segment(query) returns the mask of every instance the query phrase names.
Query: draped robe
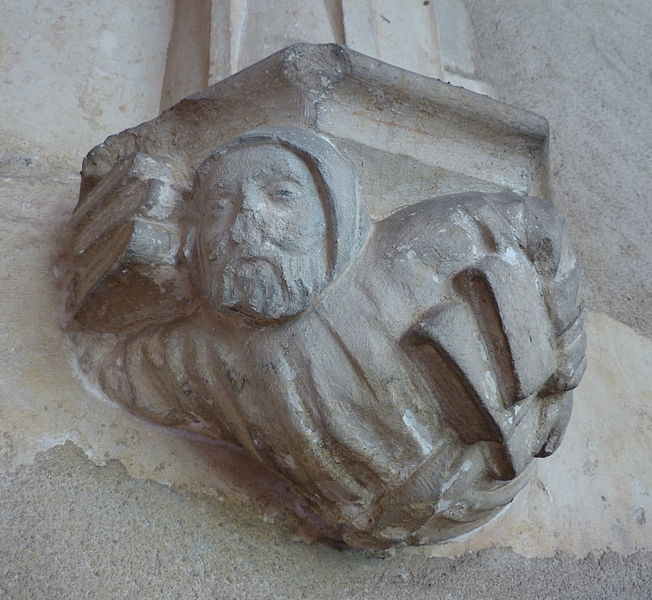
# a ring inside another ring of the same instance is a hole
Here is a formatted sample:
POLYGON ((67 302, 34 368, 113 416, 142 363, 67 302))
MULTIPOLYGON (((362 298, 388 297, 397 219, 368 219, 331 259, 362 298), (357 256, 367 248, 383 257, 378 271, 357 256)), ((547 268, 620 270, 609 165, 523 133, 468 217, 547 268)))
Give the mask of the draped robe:
POLYGON ((150 420, 239 445, 280 475, 353 545, 387 545, 396 541, 444 538, 477 526, 510 501, 521 486, 533 458, 561 436, 570 411, 570 390, 581 376, 584 343, 577 297, 577 266, 562 225, 547 201, 510 194, 470 194, 437 198, 410 206, 371 226, 365 245, 311 307, 287 321, 261 323, 232 311, 217 311, 205 300, 199 301, 190 316, 107 337, 109 350, 91 369, 105 394, 150 420))

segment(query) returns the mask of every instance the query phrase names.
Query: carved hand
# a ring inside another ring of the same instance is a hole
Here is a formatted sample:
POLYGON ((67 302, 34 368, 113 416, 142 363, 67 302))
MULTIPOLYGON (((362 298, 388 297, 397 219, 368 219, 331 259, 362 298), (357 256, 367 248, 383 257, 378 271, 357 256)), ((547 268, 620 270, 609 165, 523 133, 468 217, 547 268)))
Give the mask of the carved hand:
POLYGON ((77 206, 73 219, 73 242, 71 294, 68 307, 75 315, 90 302, 95 302, 108 291, 114 292, 117 285, 127 291, 133 288, 134 279, 148 280, 161 290, 168 283, 174 283, 179 275, 177 265, 181 239, 180 220, 185 189, 175 183, 180 179, 170 164, 163 159, 136 152, 120 161, 114 168, 77 206), (110 290, 100 290, 100 284, 106 284, 111 279, 110 290), (129 286, 120 284, 119 279, 129 280, 129 286))

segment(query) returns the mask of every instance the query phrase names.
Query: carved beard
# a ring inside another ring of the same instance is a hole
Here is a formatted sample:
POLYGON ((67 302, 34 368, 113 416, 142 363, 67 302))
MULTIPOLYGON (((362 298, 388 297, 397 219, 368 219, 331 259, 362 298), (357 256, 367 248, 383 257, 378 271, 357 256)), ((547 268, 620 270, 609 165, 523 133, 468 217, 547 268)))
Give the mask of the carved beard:
POLYGON ((325 261, 319 248, 298 256, 272 244, 266 244, 264 257, 259 246, 254 250, 243 245, 230 243, 226 253, 210 261, 209 271, 211 281, 210 300, 217 309, 226 308, 246 314, 254 318, 278 320, 294 316, 307 308, 323 288, 326 280, 326 268, 325 261), (219 260, 227 256, 229 260, 219 260))

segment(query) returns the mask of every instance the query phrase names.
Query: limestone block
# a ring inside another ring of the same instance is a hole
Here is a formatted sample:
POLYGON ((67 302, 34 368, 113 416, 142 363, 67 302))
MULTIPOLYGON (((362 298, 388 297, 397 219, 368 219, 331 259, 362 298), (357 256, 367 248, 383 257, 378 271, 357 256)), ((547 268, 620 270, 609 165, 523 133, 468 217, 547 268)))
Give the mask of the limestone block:
MULTIPOLYGON (((5 134, 2 142, 29 152, 18 157, 0 148, 0 206, 3 213, 0 376, 0 502, 4 519, 0 545, 0 591, 12 597, 130 596, 211 597, 227 589, 235 597, 269 596, 432 597, 433 589, 443 596, 476 598, 478 589, 504 597, 531 596, 639 597, 648 592, 650 554, 632 553, 652 547, 650 449, 652 347, 649 340, 604 314, 588 314, 588 373, 574 397, 574 412, 565 441, 552 458, 538 462, 534 480, 504 512, 472 536, 450 544, 398 550, 395 559, 364 559, 364 553, 331 552, 325 546, 299 544, 276 523, 262 523, 259 507, 244 510, 238 460, 223 447, 147 423, 92 394, 73 377, 63 354, 59 315, 51 308, 60 304, 52 270, 60 232, 70 220, 78 187, 78 158, 67 158, 72 169, 56 170, 41 161, 49 152, 42 142, 53 129, 62 145, 78 134, 58 130, 59 120, 40 122, 41 107, 15 79, 1 79, 5 123, 32 134, 32 141, 5 134), (494 545, 517 549, 518 555, 494 550, 455 561, 425 562, 423 553, 451 555, 494 545), (71 440, 99 465, 110 463, 108 468, 96 469, 77 458, 65 440, 71 440), (210 496, 235 498, 229 511, 210 496), (606 551, 612 550, 640 561, 627 570, 628 559, 606 551), (29 167, 16 173, 4 167, 20 163, 29 167), (532 563, 519 555, 552 557, 532 563), (581 557, 595 552, 584 560, 573 561, 565 552, 581 557), (595 570, 585 575, 578 564, 595 570), (117 483, 106 473, 119 473, 117 483)), ((582 251, 592 287, 601 291, 592 304, 641 328, 650 317, 645 271, 652 263, 636 243, 646 226, 644 166, 647 153, 645 51, 641 51, 650 5, 643 1, 624 8, 604 2, 599 11, 592 2, 560 3, 542 12, 538 2, 513 3, 509 10, 494 12, 489 4, 467 2, 477 37, 475 59, 503 100, 547 115, 555 132, 551 148, 555 203, 571 217, 575 240, 592 244, 582 251), (627 260, 615 261, 606 253, 624 249, 627 260)), ((90 50, 70 44, 90 30, 93 43, 96 6, 92 16, 66 40, 65 48, 55 69, 45 73, 48 92, 57 91, 48 104, 64 106, 73 96, 60 87, 85 75, 78 67, 90 50)), ((25 49, 46 43, 50 33, 42 33, 44 13, 36 9, 21 24, 25 49)), ((154 110, 133 119, 129 113, 94 137, 80 137, 76 157, 107 133, 154 115, 154 110)), ((25 74, 36 53, 11 46, 0 61, 25 74)), ((264 477, 251 466, 247 496, 254 497, 264 477)), ((0 27, 3 44, 19 32, 7 29, 8 17, 0 27)), ((86 118, 67 121, 85 136, 86 118)), ((67 17, 86 8, 61 3, 67 17)), ((62 149, 52 145, 49 159, 55 162, 62 149)), ((128 76, 124 63, 113 82, 128 76)), ((8 2, 3 10, 6 17, 16 4, 8 2)), ((155 52, 149 58, 160 62, 164 53, 155 52)), ((133 15, 143 4, 135 3, 128 8, 133 15)), ((267 506, 266 521, 278 509, 267 506)))
POLYGON ((157 0, 79 3, 61 2, 57 0, 29 0, 25 2, 1 1, 0 43, 0 115, 0 135, 5 149, 76 166, 89 147, 96 144, 111 133, 158 114, 165 59, 172 23, 173 1, 157 0))
POLYGON ((396 66, 432 77, 442 77, 442 72, 439 53, 434 2, 419 2, 397 3, 392 0, 342 0, 342 17, 346 44, 352 49, 396 66))
POLYGON ((84 163, 80 200, 71 222, 71 235, 61 268, 65 272, 69 340, 85 378, 108 397, 148 420, 235 446, 286 481, 326 537, 364 548, 442 541, 480 526, 510 502, 531 476, 534 458, 550 455, 559 444, 570 415, 571 390, 578 385, 585 366, 581 308, 578 303, 579 272, 565 228, 549 202, 508 192, 481 193, 475 186, 507 184, 541 188, 545 123, 467 92, 455 99, 445 84, 383 64, 339 46, 305 44, 289 48, 167 111, 158 119, 113 137, 90 153, 84 163), (414 130, 389 120, 392 112, 411 123, 425 114, 422 145, 412 148, 412 161, 430 155, 432 186, 440 178, 464 192, 419 200, 414 192, 423 192, 402 169, 411 161, 396 150, 413 140, 414 130), (351 111, 355 121, 394 126, 394 146, 374 147, 379 137, 363 127, 352 135, 325 135, 337 123, 328 115, 351 111), (368 201, 362 180, 376 178, 388 163, 397 169, 392 208, 368 201), (500 163, 508 177, 476 161, 476 152, 502 143, 521 152, 520 164, 500 163), (458 164, 441 152, 439 131, 457 138, 458 164), (375 160, 365 166, 365 145, 375 150, 375 160), (241 104, 242 96, 269 104, 241 104))
POLYGON ((476 51, 473 44, 473 29, 463 0, 436 0, 436 26, 437 30, 439 55, 442 71, 442 79, 455 85, 480 93, 486 94, 494 98, 498 96, 486 81, 481 80, 476 72, 476 51))
POLYGON ((211 11, 211 0, 176 0, 173 21, 165 64, 165 73, 162 85, 160 110, 164 110, 185 96, 208 85, 211 61, 210 57, 211 21, 211 13, 215 18, 213 25, 217 30, 218 25, 227 28, 227 24, 216 11, 211 11))
POLYGON ((292 124, 327 134, 343 155, 352 162, 366 190, 371 218, 386 216, 401 207, 439 195, 473 190, 482 192, 513 191, 523 194, 546 196, 548 123, 542 117, 386 64, 338 46, 298 45, 276 54, 183 101, 153 121, 132 129, 118 138, 113 136, 92 151, 84 161, 84 193, 112 169, 117 160, 137 150, 155 156, 164 154, 173 142, 179 149, 178 163, 188 165, 187 179, 212 150, 238 133, 264 125, 292 124), (248 98, 256 97, 256 103, 243 102, 244 89, 248 98), (196 122, 192 129, 184 124, 186 120, 196 122))

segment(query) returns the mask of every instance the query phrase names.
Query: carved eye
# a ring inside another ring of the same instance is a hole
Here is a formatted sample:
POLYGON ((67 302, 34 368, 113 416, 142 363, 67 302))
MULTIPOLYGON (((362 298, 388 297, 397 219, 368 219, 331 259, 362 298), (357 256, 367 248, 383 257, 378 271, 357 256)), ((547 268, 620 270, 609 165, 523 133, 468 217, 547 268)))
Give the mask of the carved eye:
POLYGON ((301 188, 293 184, 284 182, 280 184, 271 186, 266 190, 271 199, 281 202, 300 198, 302 194, 301 188))

